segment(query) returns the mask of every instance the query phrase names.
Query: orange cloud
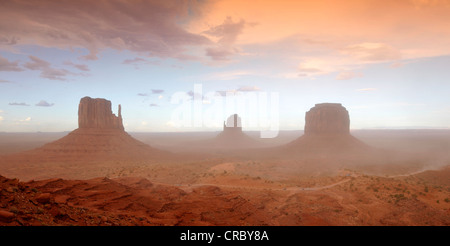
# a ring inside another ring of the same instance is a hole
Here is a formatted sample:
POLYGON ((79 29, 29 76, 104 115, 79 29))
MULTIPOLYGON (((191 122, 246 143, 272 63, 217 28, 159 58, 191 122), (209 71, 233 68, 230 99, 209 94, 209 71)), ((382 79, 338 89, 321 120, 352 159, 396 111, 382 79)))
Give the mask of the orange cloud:
POLYGON ((401 53, 396 49, 389 45, 381 43, 360 43, 362 44, 350 45, 341 50, 342 52, 351 56, 359 60, 366 62, 371 62, 384 61, 397 60, 401 58, 401 53))
MULTIPOLYGON (((236 59, 243 55, 250 56, 270 54, 270 59, 279 58, 291 62, 295 60, 298 66, 310 60, 327 60, 325 67, 300 67, 298 73, 309 75, 315 69, 327 72, 351 68, 360 62, 367 63, 393 61, 445 55, 450 55, 450 14, 450 0, 402 0, 390 1, 368 0, 348 0, 344 1, 328 0, 284 0, 276 1, 268 0, 252 1, 230 0, 199 1, 191 0, 169 1, 150 0, 146 1, 119 0, 101 1, 80 0, 76 1, 27 1, 11 0, 3 2, 0 11, 0 49, 8 50, 13 46, 29 44, 50 47, 69 48, 85 48, 90 52, 83 57, 87 59, 97 59, 101 51, 108 48, 118 50, 129 50, 140 56, 170 57, 179 59, 225 61, 236 59)), ((10 64, 0 59, 0 68, 10 64)), ((87 67, 76 67, 82 71, 87 67)))
POLYGON ((349 80, 355 78, 364 76, 360 73, 356 73, 352 71, 342 71, 344 72, 340 72, 336 77, 337 80, 349 80))
POLYGON ((345 49, 355 45, 362 52, 366 52, 365 56, 361 53, 359 58, 371 60, 406 59, 450 54, 450 46, 446 45, 450 42, 450 14, 450 5, 448 0, 406 0, 390 1, 368 0, 356 0, 338 1, 334 0, 292 1, 288 0, 274 1, 265 0, 255 1, 226 0, 228 1, 215 1, 205 9, 203 15, 189 23, 188 30, 194 33, 200 33, 222 23, 224 19, 230 18, 256 24, 247 27, 236 37, 235 44, 239 46, 255 44, 269 44, 279 42, 293 36, 300 35, 305 42, 292 43, 291 47, 303 45, 307 40, 309 45, 320 45, 335 49, 345 49), (378 44, 378 48, 369 46, 374 45, 378 44))

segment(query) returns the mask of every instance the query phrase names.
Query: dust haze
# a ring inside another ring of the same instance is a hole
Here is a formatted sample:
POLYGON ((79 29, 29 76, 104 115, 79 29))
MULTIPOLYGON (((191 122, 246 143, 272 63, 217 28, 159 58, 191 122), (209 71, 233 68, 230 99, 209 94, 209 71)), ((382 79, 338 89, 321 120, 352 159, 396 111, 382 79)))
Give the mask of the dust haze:
POLYGON ((122 116, 112 114, 110 101, 85 97, 79 103, 79 128, 71 132, 51 133, 0 133, 1 217, 0 224, 5 225, 265 225, 450 225, 450 129, 351 130, 349 112, 340 103, 318 103, 302 116, 306 121, 304 128, 293 131, 280 131, 276 138, 259 138, 259 132, 246 130, 241 124, 242 115, 232 114, 223 123, 223 130, 215 132, 126 132, 122 124, 122 116))

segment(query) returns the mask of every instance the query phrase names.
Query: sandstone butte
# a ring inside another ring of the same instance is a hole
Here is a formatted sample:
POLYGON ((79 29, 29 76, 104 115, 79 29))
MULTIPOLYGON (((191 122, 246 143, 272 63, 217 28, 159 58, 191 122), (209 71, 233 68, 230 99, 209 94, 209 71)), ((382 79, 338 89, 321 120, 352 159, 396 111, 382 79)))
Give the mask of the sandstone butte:
POLYGON ((78 112, 78 124, 80 129, 83 128, 109 129, 116 129, 124 131, 123 122, 121 112, 121 106, 119 103, 118 110, 118 116, 115 116, 112 112, 111 107, 111 103, 109 100, 101 99, 94 99, 89 97, 85 97, 80 100, 78 112))
POLYGON ((100 98, 83 97, 80 101, 78 109, 78 121, 79 127, 64 137, 53 142, 46 144, 41 147, 28 151, 20 153, 19 156, 24 159, 30 158, 34 161, 75 161, 91 159, 96 160, 114 160, 123 159, 127 160, 140 159, 155 159, 167 155, 167 152, 155 149, 146 144, 139 141, 130 136, 124 129, 120 104, 118 110, 118 117, 113 113, 111 107, 111 101, 100 98))
POLYGON ((305 126, 304 131, 305 135, 333 135, 337 134, 350 135, 350 120, 348 111, 340 104, 336 103, 323 103, 321 104, 317 104, 312 108, 305 114, 305 126))
POLYGON ((357 154, 370 150, 370 147, 354 137, 350 133, 350 119, 348 111, 340 103, 320 103, 322 104, 317 104, 305 114, 305 120, 304 135, 282 147, 280 151, 284 151, 284 154, 294 155, 299 154, 317 155, 328 154, 347 154, 350 152, 357 154))
POLYGON ((219 147, 227 148, 242 149, 254 147, 260 145, 258 141, 249 136, 242 131, 242 124, 241 117, 237 114, 233 114, 227 118, 223 125, 223 131, 214 138, 210 144, 215 145, 219 147))

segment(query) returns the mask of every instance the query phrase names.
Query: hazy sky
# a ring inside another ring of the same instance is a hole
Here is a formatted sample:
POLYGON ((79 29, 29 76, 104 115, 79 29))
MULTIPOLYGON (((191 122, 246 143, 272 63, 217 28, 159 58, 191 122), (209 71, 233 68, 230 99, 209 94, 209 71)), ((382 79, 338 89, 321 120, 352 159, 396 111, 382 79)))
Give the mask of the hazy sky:
POLYGON ((371 128, 450 128, 450 0, 320 0, 264 1, 250 0, 186 1, 66 0, 59 1, 49 0, 0 1, 0 131, 11 132, 44 131, 69 131, 77 128, 77 113, 79 101, 83 96, 112 100, 113 112, 117 114, 117 105, 121 103, 126 131, 219 131, 226 117, 235 112, 241 115, 244 129, 253 130, 264 129, 275 122, 281 130, 303 130, 305 112, 317 103, 330 102, 341 103, 349 111, 352 129, 371 128))

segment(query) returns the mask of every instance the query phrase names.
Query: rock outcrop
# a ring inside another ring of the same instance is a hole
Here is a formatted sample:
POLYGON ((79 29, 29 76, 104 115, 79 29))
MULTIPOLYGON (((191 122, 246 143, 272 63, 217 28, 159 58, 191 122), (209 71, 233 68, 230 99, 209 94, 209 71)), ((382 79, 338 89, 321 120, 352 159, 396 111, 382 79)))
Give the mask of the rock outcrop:
POLYGON ((319 135, 350 134, 350 123, 349 114, 347 110, 341 104, 337 103, 324 103, 320 104, 317 104, 306 113, 305 118, 305 126, 304 131, 305 135, 311 135, 315 134, 319 135))
POLYGON ((170 154, 166 152, 154 148, 131 137, 124 129, 122 121, 121 108, 119 104, 118 116, 113 114, 111 108, 111 102, 105 99, 85 97, 80 100, 78 116, 79 128, 74 130, 64 137, 38 148, 17 154, 23 160, 31 159, 36 163, 41 161, 46 162, 65 162, 67 163, 91 160, 99 161, 118 160, 147 160, 164 159, 169 158, 170 154))
POLYGON ((223 131, 218 134, 216 138, 212 139, 210 146, 213 147, 220 148, 221 150, 238 149, 245 149, 257 147, 263 145, 255 139, 249 136, 242 131, 242 123, 241 118, 238 114, 234 114, 229 116, 224 124, 223 131))
POLYGON ((121 113, 121 105, 119 105, 118 112, 118 116, 113 114, 111 108, 111 102, 105 99, 85 97, 81 99, 79 104, 78 119, 79 128, 90 128, 111 129, 115 129, 124 130, 122 118, 121 113))
POLYGON ((223 131, 225 133, 230 133, 230 134, 242 132, 242 127, 241 118, 236 114, 232 114, 234 115, 229 116, 226 122, 224 122, 223 131))
POLYGON ((321 103, 310 109, 305 115, 305 120, 304 135, 289 143, 287 145, 281 146, 281 150, 284 156, 301 157, 334 156, 338 156, 355 157, 370 150, 370 147, 354 137, 350 133, 350 120, 348 111, 340 103, 321 103))
POLYGON ((263 147, 264 143, 259 141, 255 138, 251 137, 244 132, 243 131, 241 117, 237 114, 231 114, 223 124, 223 130, 214 138, 197 141, 189 142, 189 144, 183 143, 183 147, 184 151, 199 152, 209 152, 222 153, 244 149, 248 149, 252 148, 263 147))

